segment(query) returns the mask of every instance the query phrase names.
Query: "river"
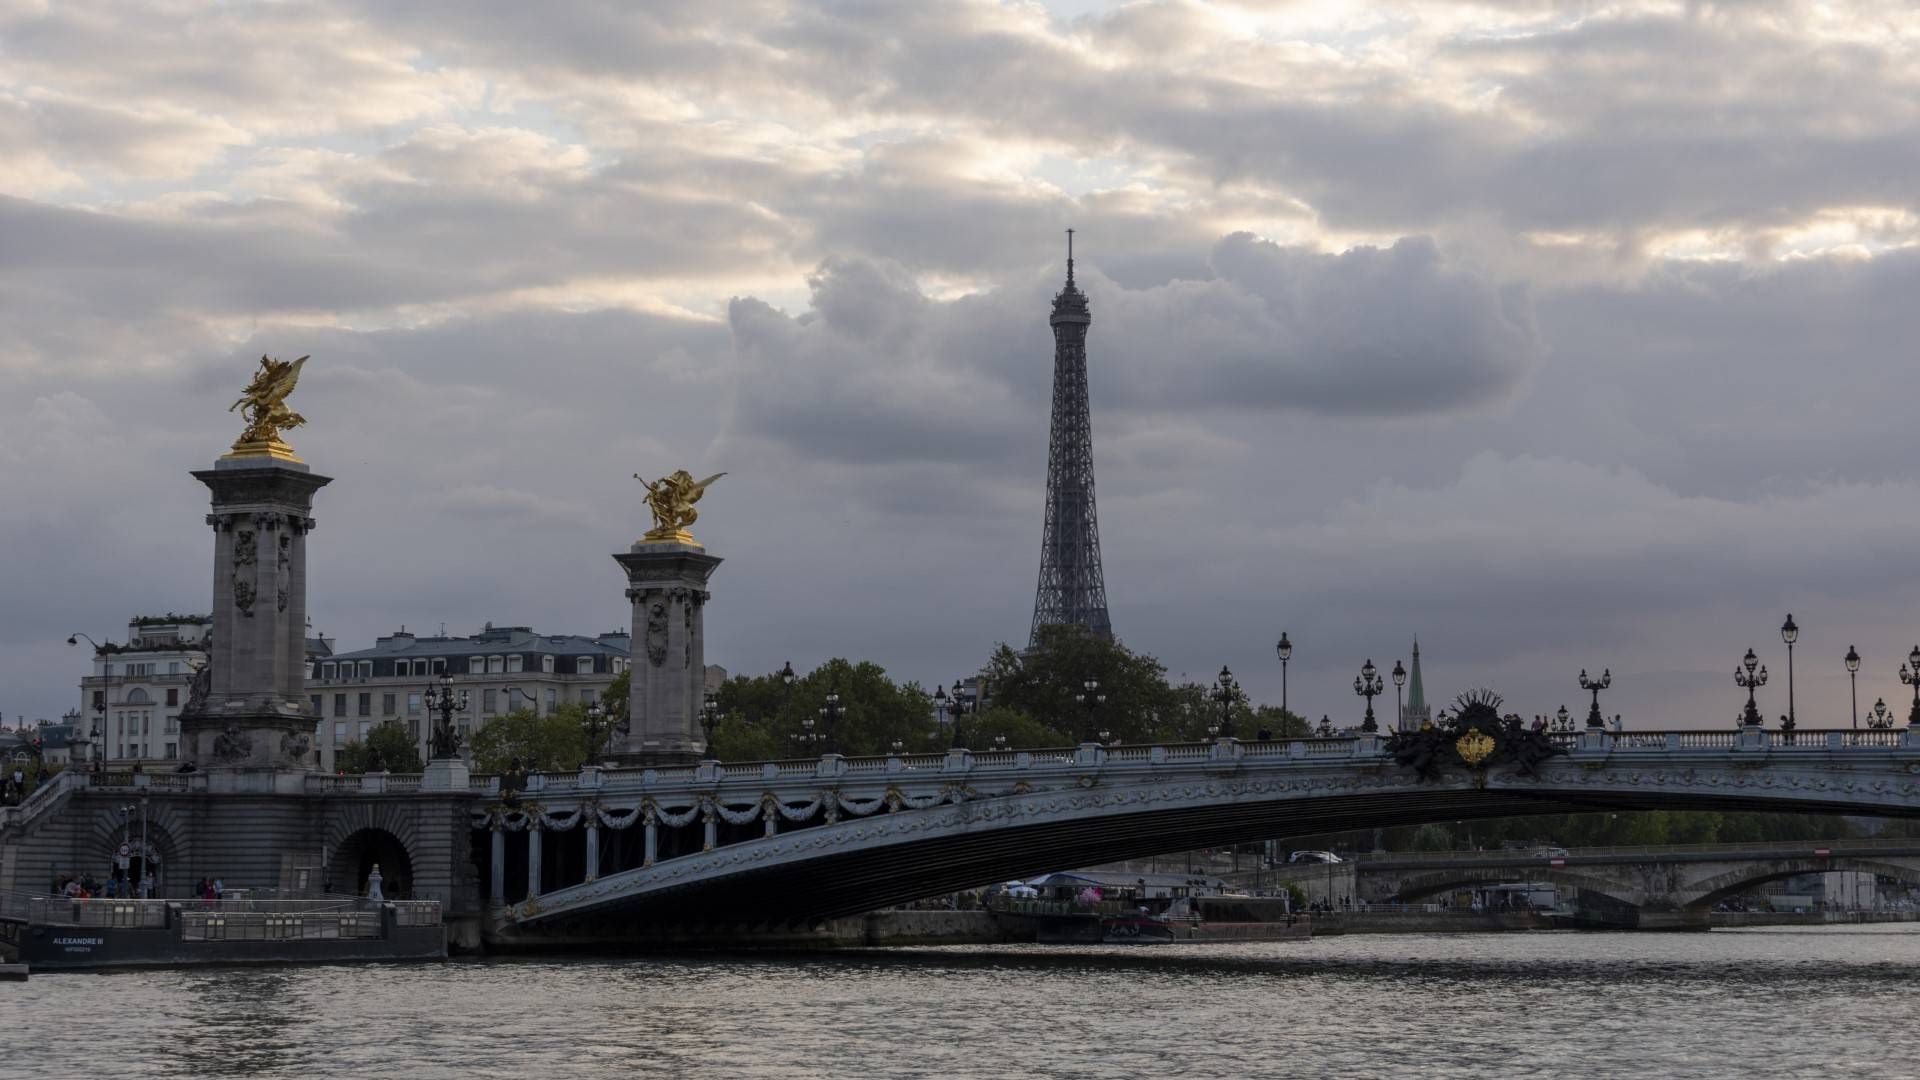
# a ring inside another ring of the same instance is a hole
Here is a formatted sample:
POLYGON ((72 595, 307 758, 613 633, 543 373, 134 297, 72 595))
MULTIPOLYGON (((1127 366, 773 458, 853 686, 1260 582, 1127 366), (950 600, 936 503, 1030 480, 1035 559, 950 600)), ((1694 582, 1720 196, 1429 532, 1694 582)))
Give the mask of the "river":
POLYGON ((1920 1076, 1920 927, 1899 925, 1664 934, 1572 933, 1347 936, 1300 943, 1087 947, 957 947, 792 955, 680 956, 618 960, 510 959, 424 965, 302 966, 37 975, 28 983, 0 984, 0 1075, 11 1077, 272 1077, 539 1078, 665 1076, 788 1077, 1599 1077, 1920 1076))

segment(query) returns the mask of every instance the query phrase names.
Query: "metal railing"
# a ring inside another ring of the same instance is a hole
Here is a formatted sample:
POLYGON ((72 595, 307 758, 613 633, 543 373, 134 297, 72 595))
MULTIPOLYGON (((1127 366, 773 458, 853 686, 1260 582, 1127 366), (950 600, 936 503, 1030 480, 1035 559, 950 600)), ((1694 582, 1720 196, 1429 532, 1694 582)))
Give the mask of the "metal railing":
POLYGON ((1614 858, 1624 856, 1693 855, 1776 855, 1790 857, 1812 857, 1824 851, 1830 857, 1843 857, 1856 852, 1920 851, 1920 838, 1847 838, 1830 840, 1768 841, 1695 844, 1604 846, 1557 849, 1552 848, 1386 852, 1360 853, 1349 861, 1360 864, 1379 862, 1432 862, 1481 861, 1505 859, 1542 863, 1552 859, 1614 858))

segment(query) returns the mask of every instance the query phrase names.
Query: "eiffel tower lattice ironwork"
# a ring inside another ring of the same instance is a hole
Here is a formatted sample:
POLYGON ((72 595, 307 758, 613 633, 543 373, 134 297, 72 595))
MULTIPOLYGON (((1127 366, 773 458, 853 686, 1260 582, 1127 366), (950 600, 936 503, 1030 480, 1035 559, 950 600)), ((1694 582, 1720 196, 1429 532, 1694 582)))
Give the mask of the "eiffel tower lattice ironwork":
POLYGON ((1067 283, 1054 299, 1050 321, 1056 343, 1043 548, 1030 642, 1035 647, 1043 625, 1072 624, 1102 639, 1112 639, 1099 544, 1092 455, 1085 342, 1091 318, 1087 299, 1073 281, 1072 229, 1068 230, 1067 283))

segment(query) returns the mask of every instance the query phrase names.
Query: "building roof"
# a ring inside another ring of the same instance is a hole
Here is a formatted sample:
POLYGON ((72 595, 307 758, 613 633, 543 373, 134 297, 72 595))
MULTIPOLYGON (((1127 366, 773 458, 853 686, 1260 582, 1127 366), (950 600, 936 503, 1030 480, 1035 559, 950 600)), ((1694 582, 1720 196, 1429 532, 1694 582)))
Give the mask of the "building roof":
POLYGON ((631 652, 630 636, 622 630, 591 637, 567 634, 555 635, 540 634, 525 626, 495 627, 490 624, 480 633, 469 637, 447 636, 417 636, 404 630, 378 638, 372 648, 331 655, 332 660, 354 660, 408 657, 457 657, 494 653, 547 653, 572 656, 595 655, 627 657, 631 652))

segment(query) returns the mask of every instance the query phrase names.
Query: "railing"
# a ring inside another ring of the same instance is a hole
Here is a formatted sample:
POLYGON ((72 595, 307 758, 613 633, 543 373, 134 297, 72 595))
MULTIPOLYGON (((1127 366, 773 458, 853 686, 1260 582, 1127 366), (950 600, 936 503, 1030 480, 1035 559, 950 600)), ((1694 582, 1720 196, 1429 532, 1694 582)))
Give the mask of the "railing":
POLYGON ((381 917, 378 911, 346 912, 291 912, 285 913, 251 912, 226 913, 214 911, 180 910, 178 914, 181 940, 189 942, 232 941, 373 939, 381 936, 381 917))
POLYGON ((440 926, 442 920, 442 911, 440 901, 393 901, 388 904, 395 910, 395 925, 402 927, 440 926))
POLYGON ((54 805, 67 793, 84 785, 84 776, 71 768, 56 775, 36 789, 20 804, 0 811, 0 829, 11 828, 24 828, 54 805))
POLYGON ((62 897, 36 897, 29 901, 26 921, 35 925, 49 925, 156 928, 165 926, 168 902, 156 900, 82 899, 62 897))
POLYGON ((1735 748, 1740 733, 1731 731, 1683 731, 1678 733, 1678 749, 1724 749, 1735 748))

